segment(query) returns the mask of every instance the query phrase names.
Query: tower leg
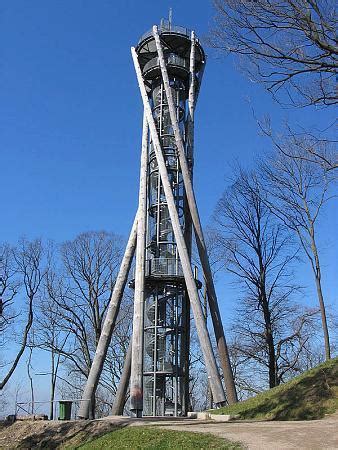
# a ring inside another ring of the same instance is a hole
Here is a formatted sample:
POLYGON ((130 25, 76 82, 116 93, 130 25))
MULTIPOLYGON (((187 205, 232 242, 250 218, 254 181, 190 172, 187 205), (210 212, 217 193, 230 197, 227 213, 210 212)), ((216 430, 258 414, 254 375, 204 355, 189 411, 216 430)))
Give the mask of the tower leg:
MULTIPOLYGON (((237 402, 237 395, 235 386, 225 337, 211 270, 207 253, 204 237, 191 180, 187 161, 185 155, 184 146, 179 127, 171 91, 161 43, 156 26, 153 26, 153 33, 156 44, 166 95, 168 102, 170 117, 174 132, 186 193, 190 211, 194 227, 199 255, 205 277, 207 282, 208 298, 212 320, 216 338, 219 355, 224 377, 228 400, 230 404, 237 402)), ((193 103, 193 92, 188 100, 193 103)))
POLYGON ((186 416, 189 410, 190 404, 190 396, 189 387, 190 375, 189 377, 190 369, 189 365, 190 357, 189 359, 190 341, 190 304, 189 297, 190 296, 186 295, 186 299, 183 305, 182 312, 183 321, 182 324, 182 333, 181 352, 183 376, 183 383, 181 383, 182 414, 186 416))
MULTIPOLYGON (((190 340, 190 304, 188 295, 186 295, 186 300, 183 306, 182 317, 184 321, 182 329, 182 349, 181 351, 183 363, 183 382, 181 387, 182 409, 183 414, 187 415, 190 405, 190 394, 189 387, 190 381, 189 372, 190 366, 189 362, 190 340)), ((194 99, 195 89, 195 41, 194 32, 192 32, 191 37, 190 66, 189 92, 188 101, 188 119, 186 128, 187 144, 187 152, 190 163, 189 169, 191 181, 193 178, 193 161, 194 145, 193 141, 194 133, 194 107, 195 103, 194 99)), ((192 240, 192 222, 187 200, 186 193, 184 194, 184 205, 185 217, 184 221, 185 225, 184 230, 184 236, 190 260, 191 262, 192 240)))
POLYGON ((93 361, 87 380, 80 404, 78 415, 79 418, 88 419, 91 400, 95 394, 104 363, 108 348, 115 325, 121 302, 121 301, 136 247, 137 218, 138 214, 136 215, 119 271, 112 294, 104 323, 93 361))
POLYGON ((130 408, 132 413, 137 417, 141 417, 143 408, 143 338, 144 334, 143 330, 144 316, 145 278, 145 259, 146 237, 147 199, 147 173, 148 151, 148 125, 145 113, 143 119, 142 147, 140 177, 139 200, 138 216, 135 280, 134 309, 132 344, 133 350, 131 360, 130 395, 130 408))
MULTIPOLYGON (((187 128, 188 144, 188 155, 193 161, 194 145, 194 113, 196 100, 195 99, 195 35, 193 31, 191 33, 191 42, 190 61, 189 68, 190 76, 189 83, 188 106, 188 124, 187 128)), ((190 178, 192 181, 192 176, 190 178)))
POLYGON ((123 411, 126 400, 126 395, 130 378, 131 368, 132 348, 132 344, 130 340, 127 352, 126 358, 124 364, 123 369, 119 383, 118 389, 117 389, 111 413, 114 415, 123 415, 123 411))
POLYGON ((142 98, 156 157, 166 199, 168 206, 170 217, 176 241, 185 281, 191 304, 201 347, 214 397, 217 404, 223 404, 225 401, 225 395, 217 367, 216 362, 207 328, 205 323, 195 280, 192 271, 189 256, 180 223, 171 186, 170 183, 166 166, 150 105, 148 99, 143 79, 136 52, 132 47, 132 54, 142 98))

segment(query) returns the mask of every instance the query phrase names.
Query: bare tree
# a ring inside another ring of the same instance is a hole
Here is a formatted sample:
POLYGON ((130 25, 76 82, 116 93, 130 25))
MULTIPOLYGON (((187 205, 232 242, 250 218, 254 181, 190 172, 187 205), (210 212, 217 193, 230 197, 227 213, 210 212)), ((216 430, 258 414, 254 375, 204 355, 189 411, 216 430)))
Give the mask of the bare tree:
POLYGON ((17 276, 15 260, 14 261, 13 249, 7 244, 5 243, 0 245, 0 332, 3 338, 5 332, 10 327, 17 315, 13 307, 15 298, 19 291, 21 283, 17 276))
MULTIPOLYGON (((79 386, 87 378, 101 332, 103 322, 109 303, 121 257, 121 239, 113 234, 104 232, 90 232, 81 234, 72 241, 64 243, 61 247, 61 268, 50 270, 46 280, 46 287, 48 294, 50 308, 47 312, 46 321, 52 318, 59 333, 57 342, 49 339, 49 349, 54 351, 56 355, 64 358, 64 369, 67 369, 67 380, 75 379, 74 386, 79 386)), ((122 350, 128 345, 128 330, 118 323, 109 354, 114 362, 115 374, 109 373, 106 366, 106 373, 102 376, 101 385, 107 389, 115 383, 125 355, 122 350), (118 329, 122 335, 118 336, 118 329), (115 341, 120 338, 120 342, 115 341)), ((118 321, 130 324, 130 315, 123 306, 118 321)), ((95 411, 95 399, 92 399, 92 416, 95 411)))
POLYGON ((32 373, 33 368, 32 364, 32 360, 33 350, 34 346, 30 345, 29 347, 28 345, 28 357, 26 362, 27 374, 29 380, 30 392, 30 410, 31 414, 34 414, 35 410, 35 398, 34 383, 32 373))
POLYGON ((8 389, 6 388, 0 391, 0 420, 3 420, 5 417, 7 409, 9 405, 9 396, 8 389))
POLYGON ((334 0, 214 0, 217 15, 211 37, 211 42, 214 47, 226 52, 235 54, 242 62, 241 66, 249 75, 251 79, 263 83, 266 87, 277 99, 281 99, 280 91, 286 92, 288 99, 295 105, 334 105, 337 101, 335 79, 338 65, 337 58, 338 48, 336 42, 337 19, 334 0))
MULTIPOLYGON (((306 309, 288 299, 280 304, 271 302, 272 317, 271 322, 275 353, 275 361, 276 365, 274 386, 269 383, 269 387, 276 386, 287 381, 304 370, 304 359, 308 360, 313 354, 313 341, 312 336, 316 333, 318 312, 316 309, 306 309)), ((236 360, 233 364, 236 368, 236 382, 240 391, 244 397, 260 392, 266 385, 267 364, 265 334, 265 325, 259 312, 251 300, 245 298, 237 309, 237 315, 232 328, 233 334, 233 341, 231 342, 232 354, 236 355, 236 360)))
POLYGON ((1 284, 3 293, 6 297, 5 302, 8 306, 13 302, 14 298, 22 298, 22 310, 17 312, 14 317, 18 318, 25 312, 26 314, 25 325, 20 338, 19 347, 13 361, 9 363, 9 368, 0 382, 0 389, 3 389, 13 374, 26 348, 34 316, 34 304, 46 271, 43 265, 43 248, 41 240, 29 241, 25 239, 21 239, 16 249, 10 249, 6 244, 3 248, 1 284))
POLYGON ((317 235, 316 226, 323 207, 330 198, 330 186, 332 179, 327 171, 319 165, 315 165, 305 159, 298 157, 305 153, 298 141, 288 140, 277 146, 277 152, 261 164, 261 175, 266 181, 266 192, 265 203, 272 212, 291 230, 295 233, 310 264, 314 276, 321 316, 324 339, 326 360, 330 358, 330 343, 322 283, 321 267, 317 242, 317 235))
MULTIPOLYGON (((59 309, 57 304, 53 304, 51 298, 49 297, 47 288, 44 285, 44 289, 40 297, 37 310, 36 311, 36 323, 34 337, 34 347, 43 351, 47 351, 50 356, 50 372, 39 373, 39 375, 50 375, 50 411, 49 416, 50 420, 54 420, 54 404, 57 380, 59 376, 59 369, 63 362, 64 358, 61 353, 65 348, 70 333, 62 329, 59 325, 59 309)), ((49 265, 48 272, 50 277, 51 271, 53 270, 51 265, 49 265)), ((48 284, 48 276, 46 281, 48 284)))
POLYGON ((263 135, 267 136, 278 150, 286 156, 306 161, 306 162, 320 165, 323 170, 329 172, 338 169, 338 153, 336 149, 336 141, 323 133, 331 129, 332 125, 322 132, 315 130, 312 133, 300 127, 297 131, 287 123, 283 134, 278 136, 272 129, 270 118, 267 117, 263 120, 257 120, 258 126, 263 135), (290 147, 294 149, 297 148, 297 152, 293 151, 290 153, 290 147))
MULTIPOLYGON (((260 185, 255 175, 239 170, 239 175, 230 188, 225 191, 216 208, 215 217, 218 227, 218 238, 221 252, 226 255, 227 269, 240 284, 242 291, 238 308, 238 318, 233 328, 235 337, 232 347, 232 354, 236 354, 237 362, 249 364, 263 368, 263 377, 267 370, 270 389, 284 381, 288 373, 297 371, 297 363, 300 353, 304 351, 309 336, 305 331, 313 322, 314 311, 303 311, 292 302, 292 297, 299 289, 291 280, 292 274, 291 265, 297 254, 286 228, 283 224, 279 223, 264 202, 260 185)), ((259 389, 260 381, 254 389, 259 389)), ((257 373, 254 379, 258 380, 257 373)))

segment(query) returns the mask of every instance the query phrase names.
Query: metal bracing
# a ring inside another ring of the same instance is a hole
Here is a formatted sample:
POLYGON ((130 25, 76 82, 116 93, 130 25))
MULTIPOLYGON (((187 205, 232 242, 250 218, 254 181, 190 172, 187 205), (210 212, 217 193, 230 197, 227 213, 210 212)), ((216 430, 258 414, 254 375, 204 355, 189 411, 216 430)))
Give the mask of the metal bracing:
MULTIPOLYGON (((189 336, 190 312, 188 296, 184 288, 184 280, 167 204, 158 170, 156 156, 150 140, 149 151, 149 196, 148 219, 147 266, 146 274, 148 287, 145 302, 145 315, 144 402, 143 415, 149 416, 164 415, 181 415, 187 412, 184 401, 185 394, 189 392, 188 363, 188 343, 184 336, 189 336), (172 315, 173 309, 180 313, 172 315), (150 314, 155 308, 156 314, 150 314)), ((184 189, 169 116, 163 83, 158 83, 156 79, 151 83, 150 96, 152 111, 166 163, 180 222, 188 248, 191 238, 186 222, 186 214, 188 210, 185 206, 184 189)), ((176 105, 182 126, 185 126, 186 108, 186 83, 177 78, 172 85, 176 105)), ((170 61, 178 60, 171 54, 170 61)))
POLYGON ((171 185, 169 179, 165 161, 157 132, 155 123, 149 103, 147 93, 135 48, 132 48, 132 55, 140 90, 152 140, 165 195, 168 206, 171 221, 176 241, 185 281, 196 325, 202 352, 205 360, 208 376, 216 405, 225 402, 225 397, 223 388, 213 352, 211 342, 205 322, 193 273, 191 268, 189 255, 180 224, 178 213, 176 207, 171 185))
POLYGON ((148 125, 145 113, 143 119, 142 146, 140 176, 139 201, 138 213, 137 236, 135 279, 134 306, 132 345, 133 349, 131 363, 130 392, 130 408, 133 414, 137 417, 141 417, 143 408, 143 333, 144 311, 145 283, 145 259, 146 237, 147 207, 147 175, 148 153, 148 125))
MULTIPOLYGON (((188 164, 186 159, 184 145, 179 126, 170 87, 169 79, 164 58, 163 51, 157 29, 157 26, 153 26, 153 33, 156 44, 162 76, 166 93, 171 121, 174 132, 181 169, 189 207, 194 228, 199 255, 205 278, 207 282, 208 298, 221 364, 224 376, 224 380, 227 392, 228 402, 233 403, 237 402, 237 397, 229 356, 220 314, 218 303, 208 256, 196 201, 190 176, 188 164)), ((193 100, 194 94, 192 89, 189 98, 190 107, 193 115, 193 100)))
POLYGON ((128 277, 136 247, 137 233, 138 214, 137 212, 132 228, 114 287, 100 337, 92 364, 83 393, 78 415, 79 418, 88 419, 90 413, 91 401, 94 397, 105 360, 107 352, 118 314, 124 290, 128 277))

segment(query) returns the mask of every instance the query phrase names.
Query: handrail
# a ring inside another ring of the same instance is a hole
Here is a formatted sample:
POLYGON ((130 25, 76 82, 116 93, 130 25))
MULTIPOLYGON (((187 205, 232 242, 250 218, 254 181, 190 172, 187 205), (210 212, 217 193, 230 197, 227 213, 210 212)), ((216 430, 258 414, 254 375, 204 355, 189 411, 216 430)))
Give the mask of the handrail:
MULTIPOLYGON (((184 58, 172 53, 165 55, 166 64, 173 65, 180 67, 182 67, 188 70, 189 70, 189 61, 185 58, 184 58)), ((143 68, 143 73, 144 73, 153 68, 160 65, 159 60, 159 59, 160 58, 156 57, 147 62, 143 68)))
MULTIPOLYGON (((179 34, 184 35, 190 37, 191 33, 191 30, 187 28, 180 26, 170 25, 168 21, 166 21, 162 20, 161 24, 158 27, 158 31, 160 35, 163 32, 168 33, 179 34)), ((144 33, 141 37, 138 42, 138 45, 144 40, 153 35, 153 31, 151 28, 150 30, 144 33)))
POLYGON ((154 258, 146 261, 146 268, 145 272, 146 276, 164 276, 162 275, 172 276, 183 277, 183 272, 182 268, 181 263, 178 259, 174 258, 154 258))

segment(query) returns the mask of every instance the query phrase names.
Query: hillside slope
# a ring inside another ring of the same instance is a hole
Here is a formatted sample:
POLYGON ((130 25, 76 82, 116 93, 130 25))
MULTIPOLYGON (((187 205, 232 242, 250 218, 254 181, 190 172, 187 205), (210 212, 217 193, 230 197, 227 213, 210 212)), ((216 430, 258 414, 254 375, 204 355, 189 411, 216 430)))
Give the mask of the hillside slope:
POLYGON ((240 419, 288 420, 309 420, 322 418, 326 414, 331 414, 338 410, 338 357, 316 367, 295 378, 289 382, 277 387, 264 392, 252 398, 234 405, 215 410, 209 411, 215 414, 238 414, 240 419))

